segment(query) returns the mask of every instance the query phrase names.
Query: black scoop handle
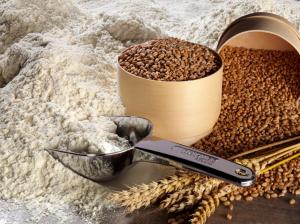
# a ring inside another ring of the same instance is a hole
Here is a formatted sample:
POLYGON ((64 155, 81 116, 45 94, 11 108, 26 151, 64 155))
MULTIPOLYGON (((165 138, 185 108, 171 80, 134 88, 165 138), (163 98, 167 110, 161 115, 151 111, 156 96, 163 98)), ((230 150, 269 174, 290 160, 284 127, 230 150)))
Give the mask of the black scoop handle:
POLYGON ((147 138, 137 143, 133 146, 138 149, 155 155, 167 159, 171 160, 181 166, 188 169, 206 174, 236 185, 244 187, 252 185, 255 181, 255 173, 249 168, 233 162, 201 151, 195 150, 189 147, 169 141, 158 139, 151 138, 147 138))

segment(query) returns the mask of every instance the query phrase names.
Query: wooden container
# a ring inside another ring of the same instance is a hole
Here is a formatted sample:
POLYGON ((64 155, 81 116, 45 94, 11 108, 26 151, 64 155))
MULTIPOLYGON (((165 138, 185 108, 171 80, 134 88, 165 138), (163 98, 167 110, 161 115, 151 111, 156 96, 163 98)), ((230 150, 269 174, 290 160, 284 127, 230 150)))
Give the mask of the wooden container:
MULTIPOLYGON (((277 15, 269 13, 260 12, 254 13, 241 17, 229 25, 223 33, 218 42, 217 51, 220 52, 224 46, 241 47, 256 49, 278 50, 285 51, 297 51, 300 55, 300 35, 298 31, 294 28, 292 24, 285 19, 277 15)), ((298 101, 296 106, 300 109, 300 96, 298 96, 298 101)))
MULTIPOLYGON (((142 78, 134 75, 126 71, 118 64, 118 74, 119 92, 122 102, 125 107, 125 111, 126 115, 135 115, 147 118, 153 122, 154 126, 153 134, 154 136, 170 140, 186 145, 190 145, 210 133, 219 116, 221 107, 222 85, 222 63, 217 72, 200 79, 188 81, 159 81, 142 78)), ((222 59, 218 56, 220 61, 222 59)))
POLYGON ((269 13, 260 12, 256 13, 253 13, 239 18, 229 25, 220 37, 217 48, 217 51, 220 52, 225 45, 258 49, 281 50, 294 50, 300 52, 300 35, 298 31, 294 28, 292 24, 285 19, 277 15, 269 13))
MULTIPOLYGON (((118 65, 119 88, 121 99, 126 109, 126 115, 138 115, 150 119, 154 124, 154 135, 163 138, 175 141, 184 144, 189 145, 210 133, 219 116, 221 103, 222 71, 222 67, 215 73, 207 77, 197 80, 177 82, 166 82, 149 80, 135 76, 127 72, 118 65)), ((223 47, 227 45, 237 47, 243 47, 247 48, 289 51, 297 51, 300 55, 300 34, 288 21, 281 17, 270 13, 264 13, 258 12, 241 17, 228 26, 221 36, 218 43, 217 52, 221 51, 223 47)), ((300 96, 297 105, 300 109, 300 96)))

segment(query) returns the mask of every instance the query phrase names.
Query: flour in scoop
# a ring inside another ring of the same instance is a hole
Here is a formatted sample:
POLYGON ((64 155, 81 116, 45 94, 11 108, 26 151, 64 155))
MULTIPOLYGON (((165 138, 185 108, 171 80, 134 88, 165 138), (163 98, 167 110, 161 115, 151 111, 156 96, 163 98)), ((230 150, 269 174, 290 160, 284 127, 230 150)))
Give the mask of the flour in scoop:
POLYGON ((125 138, 120 137, 116 134, 117 126, 112 120, 106 117, 93 118, 93 119, 78 121, 70 121, 65 125, 63 130, 61 134, 50 139, 47 149, 58 149, 63 151, 67 151, 86 154, 104 154, 116 152, 129 148, 130 146, 128 142, 125 138))

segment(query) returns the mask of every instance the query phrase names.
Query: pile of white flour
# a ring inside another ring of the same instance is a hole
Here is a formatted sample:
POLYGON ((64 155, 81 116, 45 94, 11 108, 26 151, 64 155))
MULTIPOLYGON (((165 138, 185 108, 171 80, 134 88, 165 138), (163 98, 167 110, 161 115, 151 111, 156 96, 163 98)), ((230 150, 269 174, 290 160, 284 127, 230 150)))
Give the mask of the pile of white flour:
MULTIPOLYGON (((51 157, 44 149, 50 145, 59 149, 65 145, 81 148, 82 141, 73 141, 81 137, 84 138, 85 144, 92 144, 95 138, 105 141, 105 135, 98 136, 96 132, 100 130, 105 119, 101 118, 102 115, 120 115, 124 112, 117 93, 117 85, 115 64, 117 55, 127 46, 162 36, 173 36, 214 47, 219 36, 229 23, 240 16, 257 11, 265 11, 274 12, 287 18, 300 30, 300 1, 251 1, 231 1, 209 0, 204 1, 192 0, 188 1, 156 0, 130 1, 105 0, 5 0, 0 2, 0 87, 0 168, 0 196, 2 203, 20 203, 31 211, 32 216, 22 220, 16 220, 15 223, 46 223, 42 218, 48 214, 56 214, 56 223, 71 223, 76 221, 70 220, 66 208, 75 208, 90 220, 101 220, 104 197, 108 190, 71 172, 51 157)), ((9 223, 9 211, 0 210, 0 223, 9 223)), ((80 222, 86 222, 80 218, 80 222)))

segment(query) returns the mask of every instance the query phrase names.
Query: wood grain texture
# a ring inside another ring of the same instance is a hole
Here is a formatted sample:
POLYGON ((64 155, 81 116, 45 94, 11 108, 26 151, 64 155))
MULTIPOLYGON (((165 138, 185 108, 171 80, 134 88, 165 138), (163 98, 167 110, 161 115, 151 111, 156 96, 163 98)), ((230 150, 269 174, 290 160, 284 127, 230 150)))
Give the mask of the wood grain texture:
MULTIPOLYGON (((221 224, 225 223, 240 224, 300 224, 300 196, 297 196, 295 205, 289 205, 289 200, 292 196, 290 195, 282 198, 274 199, 269 199, 259 198, 251 202, 242 201, 234 203, 235 206, 232 212, 233 219, 230 221, 226 219, 226 215, 228 210, 226 207, 222 206, 218 208, 216 213, 211 216, 206 224, 221 224)), ((119 211, 107 216, 104 223, 113 224, 141 224, 167 224, 167 214, 155 208, 151 208, 149 209, 141 210, 129 216, 126 216, 119 211)), ((110 213, 108 210, 108 214, 110 213)))

